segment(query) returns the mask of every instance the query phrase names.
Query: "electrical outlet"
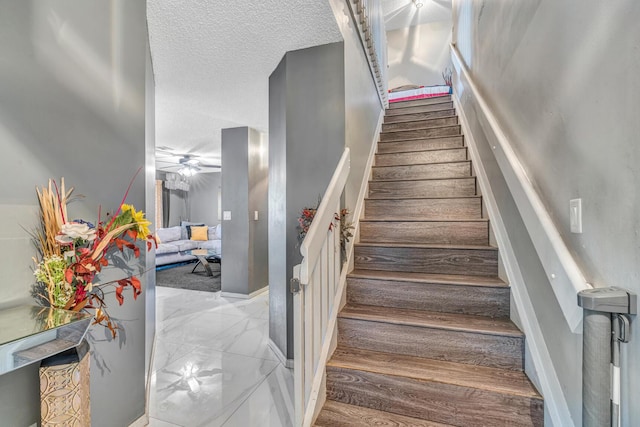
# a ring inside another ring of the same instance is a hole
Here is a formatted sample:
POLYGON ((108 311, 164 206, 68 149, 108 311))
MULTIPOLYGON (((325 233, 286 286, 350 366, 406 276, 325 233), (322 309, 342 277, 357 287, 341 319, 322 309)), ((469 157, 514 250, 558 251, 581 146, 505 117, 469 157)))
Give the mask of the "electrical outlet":
POLYGON ((581 199, 571 199, 570 202, 570 227, 572 233, 582 233, 582 203, 581 199))
POLYGON ((224 211, 223 214, 223 221, 224 219, 226 221, 231 220, 231 211, 224 211))

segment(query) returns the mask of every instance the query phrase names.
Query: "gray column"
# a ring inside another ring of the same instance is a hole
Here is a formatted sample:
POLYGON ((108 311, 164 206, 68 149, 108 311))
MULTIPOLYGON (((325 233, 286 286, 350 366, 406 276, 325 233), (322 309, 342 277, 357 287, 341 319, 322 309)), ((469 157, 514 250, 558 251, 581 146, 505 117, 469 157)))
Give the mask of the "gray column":
POLYGON ((268 220, 267 202, 268 188, 268 164, 267 160, 268 144, 265 136, 253 129, 246 127, 222 129, 222 163, 223 167, 221 176, 222 188, 222 251, 221 284, 223 293, 250 295, 268 285, 268 251, 267 246, 268 232, 267 228, 268 220), (230 215, 230 219, 225 219, 225 212, 230 215))

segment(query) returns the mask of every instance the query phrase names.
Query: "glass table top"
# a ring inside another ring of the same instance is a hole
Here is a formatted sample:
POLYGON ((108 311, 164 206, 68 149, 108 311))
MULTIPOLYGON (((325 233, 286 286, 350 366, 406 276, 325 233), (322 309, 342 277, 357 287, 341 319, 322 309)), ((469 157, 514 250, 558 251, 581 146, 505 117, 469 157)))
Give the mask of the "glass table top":
POLYGON ((90 314, 37 306, 24 305, 0 310, 0 375, 11 371, 27 364, 38 361, 78 345, 86 333, 92 319, 90 314))

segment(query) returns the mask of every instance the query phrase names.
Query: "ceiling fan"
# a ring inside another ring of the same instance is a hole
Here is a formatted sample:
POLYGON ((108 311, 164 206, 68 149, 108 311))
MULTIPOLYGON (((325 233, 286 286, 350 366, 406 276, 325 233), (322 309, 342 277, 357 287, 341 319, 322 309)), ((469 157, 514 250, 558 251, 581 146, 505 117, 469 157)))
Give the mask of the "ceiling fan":
POLYGON ((189 153, 177 153, 169 147, 162 146, 156 148, 157 153, 156 162, 158 165, 158 169, 170 172, 176 172, 184 176, 190 177, 206 169, 220 170, 222 165, 206 164, 197 159, 199 156, 189 153))

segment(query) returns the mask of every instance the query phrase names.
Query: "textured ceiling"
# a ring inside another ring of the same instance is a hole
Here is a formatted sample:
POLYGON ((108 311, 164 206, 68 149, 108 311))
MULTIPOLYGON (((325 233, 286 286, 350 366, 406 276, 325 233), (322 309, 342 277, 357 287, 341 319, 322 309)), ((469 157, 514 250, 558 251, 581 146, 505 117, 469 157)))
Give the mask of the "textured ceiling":
POLYGON ((451 20, 452 0, 421 0, 424 5, 420 8, 416 8, 412 0, 382 0, 382 7, 385 18, 385 22, 386 30, 389 31, 432 22, 451 20))
POLYGON ((268 132, 268 77, 287 51, 339 41, 341 36, 328 0, 256 0, 234 1, 208 0, 148 0, 148 21, 156 87, 156 146, 172 147, 176 152, 197 154, 206 163, 220 164, 221 128, 247 126, 268 132))

